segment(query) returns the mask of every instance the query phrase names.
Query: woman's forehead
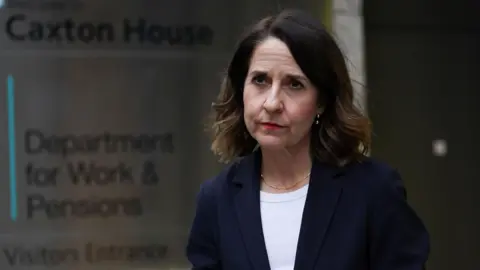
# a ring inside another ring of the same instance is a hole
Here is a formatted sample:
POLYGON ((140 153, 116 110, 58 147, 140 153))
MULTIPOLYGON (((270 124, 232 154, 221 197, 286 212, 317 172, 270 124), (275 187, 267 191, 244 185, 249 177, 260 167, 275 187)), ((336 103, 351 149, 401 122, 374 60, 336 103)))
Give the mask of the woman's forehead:
POLYGON ((300 68, 296 62, 289 49, 285 43, 278 39, 274 38, 269 38, 264 41, 258 44, 253 53, 250 62, 250 71, 269 72, 273 70, 282 71, 289 74, 293 73, 293 75, 303 75, 300 68))

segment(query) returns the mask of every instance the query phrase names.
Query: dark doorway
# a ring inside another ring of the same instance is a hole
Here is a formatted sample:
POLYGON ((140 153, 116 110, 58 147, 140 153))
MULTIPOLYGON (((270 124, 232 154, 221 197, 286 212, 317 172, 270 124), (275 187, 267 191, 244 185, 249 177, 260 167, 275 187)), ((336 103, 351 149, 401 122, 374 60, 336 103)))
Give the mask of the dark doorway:
POLYGON ((465 270, 479 270, 480 242, 480 195, 480 171, 474 167, 478 164, 480 130, 479 125, 480 108, 477 103, 480 98, 478 79, 480 72, 480 3, 476 0, 450 1, 430 1, 424 0, 390 1, 366 0, 364 9, 366 34, 367 79, 369 91, 368 110, 373 121, 375 134, 372 155, 387 161, 399 169, 403 176, 408 192, 408 199, 424 220, 431 234, 432 246, 429 269, 442 270, 460 269, 465 270))

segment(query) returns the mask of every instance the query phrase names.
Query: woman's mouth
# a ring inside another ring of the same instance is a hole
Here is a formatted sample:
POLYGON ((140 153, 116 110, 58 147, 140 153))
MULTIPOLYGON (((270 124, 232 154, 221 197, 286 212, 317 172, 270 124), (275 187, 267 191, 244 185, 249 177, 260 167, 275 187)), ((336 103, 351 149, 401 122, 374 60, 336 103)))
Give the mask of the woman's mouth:
POLYGON ((262 122, 261 125, 264 128, 270 130, 272 130, 284 128, 284 126, 279 125, 275 123, 269 122, 262 122))

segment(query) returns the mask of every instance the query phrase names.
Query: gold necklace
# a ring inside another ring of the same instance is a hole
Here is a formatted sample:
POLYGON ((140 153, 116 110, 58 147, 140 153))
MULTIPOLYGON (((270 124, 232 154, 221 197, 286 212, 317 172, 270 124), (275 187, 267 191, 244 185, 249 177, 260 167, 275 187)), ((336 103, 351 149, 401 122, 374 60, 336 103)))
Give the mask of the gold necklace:
POLYGON ((309 178, 311 173, 308 173, 307 176, 294 183, 294 184, 288 187, 280 187, 274 186, 266 182, 264 178, 263 174, 261 174, 261 178, 265 184, 271 188, 278 190, 282 190, 284 191, 289 190, 295 187, 302 182, 308 178, 309 178))

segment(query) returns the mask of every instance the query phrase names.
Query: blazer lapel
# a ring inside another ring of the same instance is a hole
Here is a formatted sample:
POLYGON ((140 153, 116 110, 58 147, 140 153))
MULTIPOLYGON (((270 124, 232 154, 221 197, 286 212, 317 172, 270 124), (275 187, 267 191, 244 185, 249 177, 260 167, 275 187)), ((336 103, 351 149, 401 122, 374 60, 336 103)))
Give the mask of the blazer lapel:
POLYGON ((341 194, 342 189, 339 182, 334 179, 339 171, 335 168, 329 167, 318 162, 314 162, 311 174, 311 179, 303 214, 297 250, 294 270, 302 270, 313 269, 316 260, 318 256, 323 242, 341 194))
POLYGON ((262 270, 270 270, 269 262, 265 244, 261 220, 260 205, 260 174, 261 156, 260 151, 256 151, 252 154, 244 158, 237 164, 236 175, 232 182, 236 185, 237 192, 234 198, 235 207, 239 225, 243 240, 251 262, 253 269, 262 270))

